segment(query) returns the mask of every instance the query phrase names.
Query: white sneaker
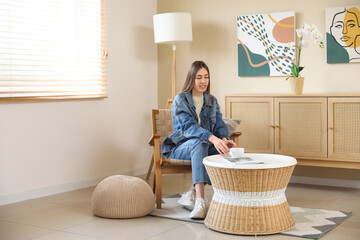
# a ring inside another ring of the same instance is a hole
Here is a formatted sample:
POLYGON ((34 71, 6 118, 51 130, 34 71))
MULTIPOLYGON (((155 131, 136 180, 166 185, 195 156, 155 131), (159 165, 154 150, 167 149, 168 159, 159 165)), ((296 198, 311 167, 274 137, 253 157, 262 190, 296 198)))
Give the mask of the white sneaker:
POLYGON ((206 202, 204 198, 196 198, 195 204, 194 208, 190 214, 190 218, 193 219, 204 219, 206 215, 206 202))
POLYGON ((195 198, 196 194, 195 191, 187 191, 189 192, 184 192, 181 197, 177 202, 184 207, 191 211, 194 209, 195 202, 195 198))

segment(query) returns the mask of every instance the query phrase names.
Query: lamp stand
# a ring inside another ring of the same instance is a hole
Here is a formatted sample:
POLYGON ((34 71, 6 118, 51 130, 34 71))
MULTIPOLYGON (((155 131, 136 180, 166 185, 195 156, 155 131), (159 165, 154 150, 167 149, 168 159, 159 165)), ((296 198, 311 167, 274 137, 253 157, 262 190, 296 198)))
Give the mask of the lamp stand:
POLYGON ((173 54, 172 71, 172 89, 173 87, 172 97, 173 99, 176 95, 176 46, 174 43, 172 46, 173 54))
POLYGON ((166 109, 171 109, 172 103, 173 103, 173 99, 168 99, 167 102, 166 109))
POLYGON ((173 54, 172 65, 172 98, 168 100, 166 107, 166 109, 171 109, 171 106, 176 95, 176 44, 173 44, 172 47, 173 54))

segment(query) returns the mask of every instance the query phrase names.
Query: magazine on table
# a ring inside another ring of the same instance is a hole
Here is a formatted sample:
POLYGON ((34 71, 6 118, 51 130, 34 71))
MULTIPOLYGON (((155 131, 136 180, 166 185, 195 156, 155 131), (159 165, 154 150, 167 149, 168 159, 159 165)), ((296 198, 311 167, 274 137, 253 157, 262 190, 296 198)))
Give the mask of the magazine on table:
POLYGON ((230 155, 226 155, 222 157, 224 158, 224 159, 233 164, 262 164, 265 162, 257 160, 250 157, 245 156, 239 157, 231 157, 230 155))

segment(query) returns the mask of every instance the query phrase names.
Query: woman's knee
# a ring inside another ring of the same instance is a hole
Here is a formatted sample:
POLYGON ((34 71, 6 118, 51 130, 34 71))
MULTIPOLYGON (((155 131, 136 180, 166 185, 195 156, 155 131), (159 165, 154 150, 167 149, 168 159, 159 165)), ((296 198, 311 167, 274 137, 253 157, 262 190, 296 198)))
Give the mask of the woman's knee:
POLYGON ((197 139, 191 139, 192 143, 191 141, 192 151, 195 152, 206 152, 206 154, 207 154, 209 147, 209 145, 205 143, 203 143, 200 139, 196 138, 197 139))
POLYGON ((193 139, 188 140, 193 147, 194 148, 202 147, 207 146, 209 145, 207 144, 202 142, 201 139, 197 138, 193 138, 193 139))

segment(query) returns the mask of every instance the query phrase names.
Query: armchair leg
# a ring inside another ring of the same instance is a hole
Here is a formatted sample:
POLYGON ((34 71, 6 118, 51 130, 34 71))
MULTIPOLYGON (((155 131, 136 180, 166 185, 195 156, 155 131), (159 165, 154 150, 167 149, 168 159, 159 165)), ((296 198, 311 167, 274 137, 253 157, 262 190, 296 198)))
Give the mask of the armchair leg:
POLYGON ((159 169, 155 169, 156 171, 155 175, 156 181, 155 180, 156 189, 155 187, 156 203, 156 207, 159 209, 161 209, 162 199, 162 177, 161 170, 159 169))
POLYGON ((154 161, 154 155, 152 155, 152 156, 149 167, 146 178, 146 180, 149 180, 151 172, 153 167, 154 161))
POLYGON ((156 185, 156 175, 154 172, 153 185, 153 192, 155 195, 156 185))

